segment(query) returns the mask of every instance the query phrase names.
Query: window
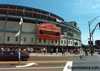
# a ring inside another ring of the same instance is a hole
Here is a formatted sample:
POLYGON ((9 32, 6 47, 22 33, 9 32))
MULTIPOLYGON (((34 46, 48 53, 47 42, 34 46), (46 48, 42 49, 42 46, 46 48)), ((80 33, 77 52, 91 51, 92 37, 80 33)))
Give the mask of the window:
POLYGON ((39 39, 39 43, 41 43, 41 39, 39 39))
POLYGON ((7 14, 7 10, 6 9, 2 9, 2 7, 0 10, 0 14, 7 14))
POLYGON ((57 43, 57 40, 55 40, 55 43, 57 43))
POLYGON ((44 39, 44 43, 46 43, 46 39, 44 39))
POLYGON ((70 44, 70 40, 68 43, 70 44))
POLYGON ((26 37, 24 37, 24 42, 26 42, 26 37))
POLYGON ((51 43, 53 43, 53 40, 51 40, 51 43))
POLYGON ((64 44, 66 44, 66 40, 65 39, 64 44))
POLYGON ((61 40, 62 45, 63 44, 63 40, 61 40))
POLYGON ((73 33, 68 32, 67 35, 73 37, 73 33))
POLYGON ((31 42, 35 41, 34 40, 34 38, 31 38, 31 42))
POLYGON ((10 37, 8 35, 7 40, 8 41, 10 41, 10 37))
POLYGON ((16 43, 18 41, 18 37, 16 37, 16 43))
POLYGON ((16 8, 9 7, 8 10, 8 14, 11 15, 16 15, 16 8))

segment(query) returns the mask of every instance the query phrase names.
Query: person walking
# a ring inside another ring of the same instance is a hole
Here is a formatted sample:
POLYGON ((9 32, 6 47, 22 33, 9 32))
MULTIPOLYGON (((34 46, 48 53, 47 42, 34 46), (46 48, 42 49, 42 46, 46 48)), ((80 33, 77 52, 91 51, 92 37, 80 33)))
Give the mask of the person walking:
POLYGON ((58 55, 58 48, 56 48, 56 55, 58 55))
POLYGON ((84 49, 80 48, 80 56, 79 56, 82 61, 83 58, 83 50, 84 49))
POLYGON ((85 55, 88 56, 88 52, 86 48, 83 50, 85 51, 85 55))
POLYGON ((53 48, 51 48, 50 50, 51 56, 53 53, 53 48))
POLYGON ((62 55, 64 55, 64 48, 62 48, 62 55))
POLYGON ((43 48, 43 52, 45 56, 46 50, 46 48, 43 48))
POLYGON ((93 48, 90 49, 91 56, 93 56, 94 52, 93 48))

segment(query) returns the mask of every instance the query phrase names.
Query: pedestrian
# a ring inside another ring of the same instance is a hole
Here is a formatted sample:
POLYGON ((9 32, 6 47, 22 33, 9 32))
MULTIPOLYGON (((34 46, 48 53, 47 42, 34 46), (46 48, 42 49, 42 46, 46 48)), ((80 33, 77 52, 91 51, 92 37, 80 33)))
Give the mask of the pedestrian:
POLYGON ((92 47, 90 51, 91 55, 92 57, 94 53, 94 52, 93 48, 92 47))
POLYGON ((83 57, 83 50, 84 49, 80 48, 80 58, 82 61, 83 57))
POLYGON ((87 49, 83 50, 85 51, 85 55, 88 56, 88 54, 87 49))
POLYGON ((11 51, 9 47, 7 50, 7 53, 11 53, 9 52, 11 51))
POLYGON ((50 51, 51 55, 53 52, 53 48, 51 48, 50 51))
POLYGON ((27 50, 24 48, 23 47, 23 52, 26 53, 27 53, 27 50))
POLYGON ((62 47, 62 56, 64 53, 64 49, 62 47))
POLYGON ((56 48, 56 55, 58 55, 58 48, 56 48))
POLYGON ((43 51, 41 47, 40 49, 40 53, 43 53, 43 51))
POLYGON ((30 48, 28 46, 27 50, 29 54, 30 52, 30 48))
POLYGON ((30 53, 34 52, 33 51, 33 48, 30 48, 30 53))
POLYGON ((43 48, 43 52, 45 56, 46 50, 46 48, 43 48))
POLYGON ((6 52, 5 51, 4 48, 1 48, 2 53, 6 52))

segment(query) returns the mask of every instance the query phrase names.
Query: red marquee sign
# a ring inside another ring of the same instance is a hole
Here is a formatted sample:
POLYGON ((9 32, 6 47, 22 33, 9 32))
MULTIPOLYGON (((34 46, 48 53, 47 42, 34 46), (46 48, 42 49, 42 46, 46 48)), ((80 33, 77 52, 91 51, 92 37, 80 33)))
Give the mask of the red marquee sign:
POLYGON ((49 39, 60 40, 61 38, 61 31, 59 27, 54 24, 48 23, 43 23, 39 25, 38 34, 38 39, 49 39))

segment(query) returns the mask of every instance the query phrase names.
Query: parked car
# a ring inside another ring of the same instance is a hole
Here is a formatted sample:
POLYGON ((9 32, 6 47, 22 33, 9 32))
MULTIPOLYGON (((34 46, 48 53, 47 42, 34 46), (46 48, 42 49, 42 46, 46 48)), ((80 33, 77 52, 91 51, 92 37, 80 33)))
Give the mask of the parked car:
MULTIPOLYGON (((13 52, 6 52, 0 53, 0 61, 17 61, 20 59, 18 58, 19 56, 19 52, 17 51, 13 52)), ((27 61, 29 59, 29 55, 30 54, 26 53, 21 52, 21 57, 20 55, 21 59, 20 60, 23 61, 27 61)))

